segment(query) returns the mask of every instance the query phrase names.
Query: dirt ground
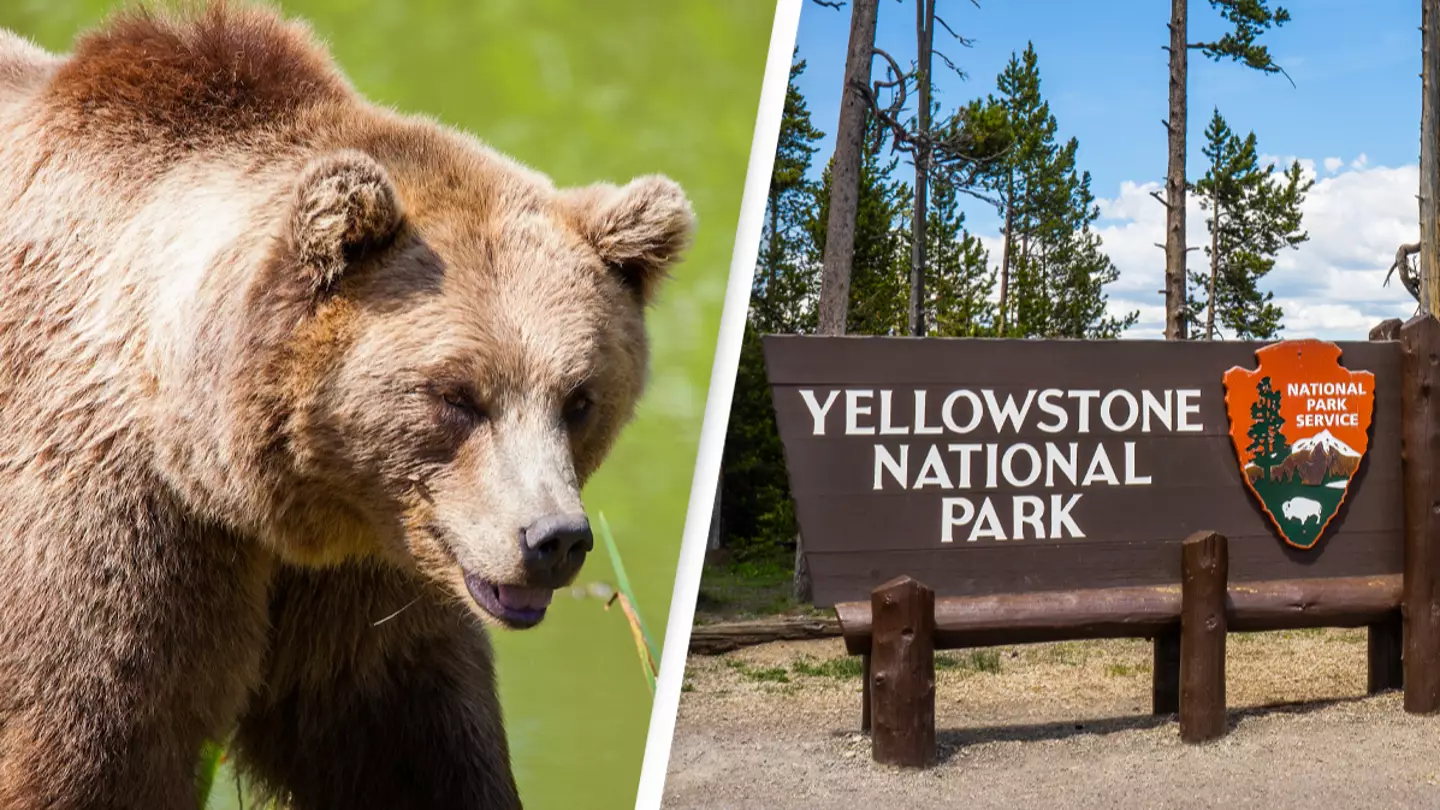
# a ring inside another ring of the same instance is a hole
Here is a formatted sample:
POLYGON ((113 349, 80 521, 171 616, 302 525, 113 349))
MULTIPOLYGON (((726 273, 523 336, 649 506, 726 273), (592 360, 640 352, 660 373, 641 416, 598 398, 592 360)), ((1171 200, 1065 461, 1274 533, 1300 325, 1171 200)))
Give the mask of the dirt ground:
POLYGON ((928 771, 894 769, 871 762, 868 736, 858 733, 861 690, 858 659, 847 657, 839 640, 768 644, 717 657, 691 656, 677 724, 664 805, 675 810, 905 807, 909 810, 932 808, 1234 808, 1440 808, 1440 717, 1422 718, 1404 714, 1398 691, 1365 698, 1365 632, 1317 630, 1230 636, 1227 682, 1231 730, 1224 739, 1197 747, 1180 743, 1175 716, 1150 716, 1150 644, 1142 641, 1079 642, 944 653, 937 656, 936 704, 940 765, 928 771))

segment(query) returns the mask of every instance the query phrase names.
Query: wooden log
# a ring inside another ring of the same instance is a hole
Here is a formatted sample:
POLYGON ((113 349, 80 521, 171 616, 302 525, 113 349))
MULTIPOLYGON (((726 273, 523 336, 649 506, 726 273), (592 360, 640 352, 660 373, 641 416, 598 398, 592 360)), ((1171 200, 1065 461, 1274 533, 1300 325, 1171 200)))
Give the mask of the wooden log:
POLYGON ((1181 739, 1188 743, 1198 743, 1220 738, 1226 731, 1225 700, 1225 652, 1227 625, 1225 602, 1228 571, 1228 550, 1225 536, 1212 532, 1199 532, 1182 541, 1181 686, 1179 714, 1181 739))
POLYGON ((1363 627, 1382 619, 1399 606, 1403 588, 1403 579, 1395 574, 1387 576, 1286 580, 1257 583, 1234 583, 1229 586, 1227 596, 1228 631, 1245 632, 1325 627, 1363 627))
POLYGON ((1152 715, 1170 715, 1179 711, 1180 680, 1180 635, 1178 627, 1159 633, 1153 641, 1152 696, 1152 715))
MULTIPOLYGON (((946 597, 935 600, 936 648, 950 649, 1085 638, 1151 637, 1174 623, 1179 617, 1180 589, 1171 586, 1046 592, 968 597, 946 597)), ((871 648, 872 612, 870 603, 850 602, 834 606, 850 654, 864 654, 871 648)))
POLYGON ((1367 665, 1367 694, 1375 694, 1388 690, 1401 688, 1403 684, 1402 639, 1402 623, 1399 612, 1395 612, 1384 620, 1368 626, 1367 665))
POLYGON ((1440 375, 1440 322, 1430 315, 1420 315, 1401 328, 1402 370, 1402 469, 1404 493, 1404 658, 1403 663, 1404 705, 1407 712, 1425 714, 1440 710, 1440 479, 1435 468, 1440 456, 1440 402, 1436 388, 1440 375))
POLYGON ((872 668, 872 656, 866 653, 862 658, 862 708, 861 733, 869 733, 872 728, 872 690, 871 686, 872 668))
MULTIPOLYGON (((977 597, 940 597, 935 600, 937 650, 1097 638, 1154 638, 1177 627, 1181 612, 1181 590, 1173 586, 1159 586, 996 595, 977 597)), ((1314 627, 1363 627, 1384 619, 1400 606, 1403 579, 1397 575, 1233 583, 1226 594, 1226 610, 1231 631, 1254 631, 1296 629, 1314 627)), ((859 655, 871 651, 871 604, 863 602, 838 603, 835 608, 848 653, 859 655)))
POLYGON ((922 768, 934 762, 936 752, 934 710, 934 592, 910 577, 899 577, 872 591, 872 613, 874 617, 874 638, 871 666, 872 743, 874 760, 878 763, 922 768))
POLYGON ((690 653, 700 655, 714 655, 729 652, 743 647, 778 641, 795 641, 839 637, 840 626, 837 620, 830 618, 806 617, 773 617, 764 619, 698 625, 693 628, 690 643, 690 653))

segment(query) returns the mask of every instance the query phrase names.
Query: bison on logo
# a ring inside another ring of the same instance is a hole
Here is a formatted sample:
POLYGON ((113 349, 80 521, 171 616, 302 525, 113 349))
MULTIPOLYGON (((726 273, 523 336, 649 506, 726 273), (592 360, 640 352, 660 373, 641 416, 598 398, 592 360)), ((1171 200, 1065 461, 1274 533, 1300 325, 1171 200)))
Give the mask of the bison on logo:
POLYGON ((1339 365, 1341 349, 1334 344, 1314 339, 1276 343, 1257 350, 1258 369, 1233 368, 1225 373, 1226 402, 1234 445, 1245 481, 1284 540, 1294 548, 1313 548, 1340 508, 1368 445, 1368 430, 1372 416, 1374 377, 1370 372, 1347 370, 1339 365))

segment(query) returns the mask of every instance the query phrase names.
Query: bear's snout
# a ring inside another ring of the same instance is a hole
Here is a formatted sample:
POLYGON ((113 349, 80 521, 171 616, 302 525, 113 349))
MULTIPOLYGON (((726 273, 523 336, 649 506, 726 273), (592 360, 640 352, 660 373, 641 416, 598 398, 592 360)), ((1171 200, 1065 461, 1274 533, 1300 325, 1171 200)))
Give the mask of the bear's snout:
POLYGON ((585 556, 593 547, 593 536, 587 516, 583 512, 551 514, 541 517, 520 532, 522 558, 530 579, 534 581, 561 584, 578 570, 585 556))

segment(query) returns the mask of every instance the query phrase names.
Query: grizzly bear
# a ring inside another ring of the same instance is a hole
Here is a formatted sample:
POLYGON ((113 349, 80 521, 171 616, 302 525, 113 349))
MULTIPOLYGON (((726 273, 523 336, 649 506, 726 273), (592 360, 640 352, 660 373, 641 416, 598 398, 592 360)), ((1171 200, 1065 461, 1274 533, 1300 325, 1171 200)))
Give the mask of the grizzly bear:
POLYGON ((579 493, 631 416, 647 372, 646 307, 688 244, 694 221, 685 194, 665 177, 564 189, 462 133, 367 104, 304 27, 264 9, 214 7, 182 13, 123 12, 58 57, 0 30, 0 806, 9 810, 194 810, 197 759, 206 740, 229 740, 238 765, 296 808, 518 808, 485 627, 528 628, 543 619, 552 591, 571 583, 593 543, 579 493))

